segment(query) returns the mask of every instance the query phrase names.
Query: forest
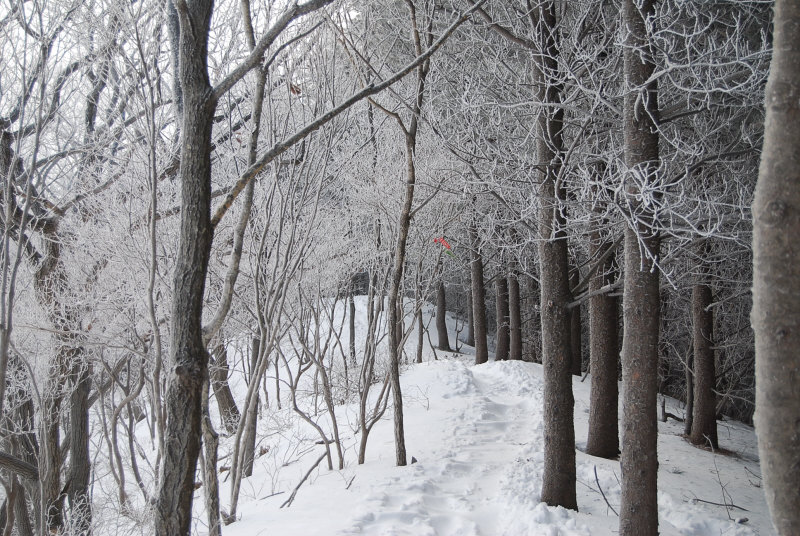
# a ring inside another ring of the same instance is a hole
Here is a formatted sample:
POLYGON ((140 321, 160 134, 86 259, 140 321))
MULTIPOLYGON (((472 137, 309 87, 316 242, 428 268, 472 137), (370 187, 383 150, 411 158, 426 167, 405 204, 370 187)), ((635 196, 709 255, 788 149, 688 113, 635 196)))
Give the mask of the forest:
MULTIPOLYGON (((2 535, 246 534, 248 496, 265 461, 278 452, 320 455, 273 495, 287 508, 325 470, 342 475, 368 462, 410 471, 418 461, 405 441, 413 431, 403 413, 449 401, 426 397, 411 379, 436 391, 470 377, 466 389, 535 406, 541 469, 528 509, 544 516, 579 510, 582 478, 600 493, 616 485, 613 530, 624 536, 658 535, 663 423, 702 460, 736 456, 717 429, 729 421, 756 430, 761 473, 752 475, 777 535, 800 535, 800 240, 800 2, 793 0, 52 0, 0 0, 0 497, 2 535), (617 472, 584 477, 586 457, 616 461, 617 472), (576 420, 586 392, 588 436, 576 435, 576 420), (370 433, 389 429, 391 444, 375 443, 370 433)), ((373 534, 525 534, 480 526, 373 534)), ((464 416, 495 410, 455 406, 464 416)))

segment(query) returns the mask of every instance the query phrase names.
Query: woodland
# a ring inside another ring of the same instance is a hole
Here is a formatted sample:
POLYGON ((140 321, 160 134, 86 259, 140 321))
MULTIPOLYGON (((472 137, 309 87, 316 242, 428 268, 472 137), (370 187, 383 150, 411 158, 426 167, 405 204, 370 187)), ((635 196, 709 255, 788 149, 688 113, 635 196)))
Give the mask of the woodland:
POLYGON ((208 535, 230 532, 242 521, 238 508, 243 482, 251 477, 270 410, 288 408, 316 432, 324 451, 317 462, 331 470, 365 462, 374 425, 388 419, 393 427, 393 464, 408 466, 401 374, 431 346, 444 353, 470 347, 475 362, 520 361, 542 364, 544 463, 540 499, 547 505, 577 510, 573 378, 579 376, 592 386, 586 455, 620 460, 619 535, 658 535, 658 419, 679 420, 696 451, 724 452, 717 425, 724 417, 756 427, 765 497, 777 535, 800 535, 800 357, 800 217, 800 3, 795 0, 130 0, 0 0, 0 473, 2 534, 130 534, 189 535, 199 500, 208 535), (336 411, 345 402, 356 408, 357 449, 343 449, 336 411), (130 520, 130 532, 108 523, 109 509, 130 520), (663 409, 664 396, 681 401, 681 415, 663 409), (363 307, 364 329, 357 329, 356 301, 363 307))

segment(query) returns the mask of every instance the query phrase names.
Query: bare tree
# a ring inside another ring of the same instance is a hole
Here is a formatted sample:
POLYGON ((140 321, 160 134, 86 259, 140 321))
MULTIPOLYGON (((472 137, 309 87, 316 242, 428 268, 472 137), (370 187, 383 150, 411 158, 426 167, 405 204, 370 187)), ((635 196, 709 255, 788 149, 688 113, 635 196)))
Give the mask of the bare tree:
POLYGON ((710 269, 705 260, 710 255, 705 240, 699 243, 699 266, 697 272, 698 281, 692 286, 693 353, 693 413, 690 440, 693 444, 718 448, 717 426, 716 419, 717 412, 716 389, 716 375, 714 343, 714 316, 712 308, 712 291, 710 285, 710 269))
POLYGON ((796 325, 800 316, 800 304, 793 294, 800 286, 800 276, 797 269, 800 252, 797 239, 798 227, 797 211, 800 204, 800 108, 797 97, 800 92, 800 43, 797 38, 797 29, 800 24, 800 6, 797 2, 778 0, 775 5, 774 24, 774 50, 766 94, 766 116, 764 145, 753 207, 754 225, 753 250, 753 301, 752 322, 756 340, 756 422, 765 493, 774 525, 778 533, 786 536, 800 532, 800 488, 796 485, 800 478, 800 436, 797 432, 797 409, 800 405, 800 390, 796 387, 800 368, 796 325))
POLYGON ((437 286, 436 319, 436 324, 438 339, 438 348, 444 351, 451 351, 446 320, 446 297, 445 284, 441 280, 437 286))
POLYGON ((624 328, 621 358, 623 373, 623 424, 621 465, 622 475, 622 498, 620 514, 620 533, 624 536, 657 534, 658 519, 657 500, 657 424, 656 407, 659 331, 660 327, 659 270, 654 264, 659 252, 659 237, 652 224, 653 219, 642 199, 653 193, 647 189, 655 181, 659 165, 658 134, 655 128, 658 116, 657 83, 652 77, 654 66, 649 42, 648 25, 653 23, 654 2, 627 0, 623 3, 622 24, 625 38, 624 61, 625 92, 623 116, 625 175, 625 189, 629 222, 625 230, 624 247, 624 289, 623 306, 624 328))
POLYGON ((488 352, 485 297, 484 262, 480 250, 480 243, 476 227, 472 224, 469 229, 470 239, 470 251, 471 301, 472 321, 470 325, 474 336, 475 358, 475 364, 481 364, 488 361, 488 352))

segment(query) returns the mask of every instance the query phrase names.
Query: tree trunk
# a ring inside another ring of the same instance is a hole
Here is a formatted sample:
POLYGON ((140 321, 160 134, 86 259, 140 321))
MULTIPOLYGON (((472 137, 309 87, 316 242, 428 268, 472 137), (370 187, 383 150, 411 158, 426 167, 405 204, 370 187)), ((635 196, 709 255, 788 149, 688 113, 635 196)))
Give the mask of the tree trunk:
POLYGON ((510 342, 509 359, 514 360, 522 360, 522 354, 521 310, 520 287, 517 273, 511 273, 508 278, 509 300, 509 332, 510 342))
MULTIPOLYGON (((606 458, 614 458, 619 454, 618 407, 618 361, 619 357, 618 338, 618 300, 607 293, 593 295, 589 300, 589 331, 591 386, 591 397, 588 435, 586 452, 591 455, 606 458)), ((598 270, 595 276, 589 281, 589 293, 598 292, 603 286, 613 283, 613 268, 614 260, 612 255, 598 270)), ((597 256, 601 249, 599 232, 593 232, 590 241, 589 257, 597 256)))
POLYGON ((658 344, 660 319, 659 273, 652 260, 659 254, 659 238, 651 232, 652 216, 641 213, 640 190, 637 184, 653 182, 659 166, 658 135, 654 121, 658 114, 656 82, 650 80, 654 69, 645 20, 654 14, 653 0, 624 0, 623 22, 626 38, 624 56, 624 78, 626 82, 623 117, 624 155, 627 173, 636 175, 635 179, 626 177, 626 194, 636 214, 628 214, 631 221, 625 231, 624 246, 625 261, 623 310, 624 324, 622 355, 624 407, 621 462, 622 488, 620 519, 620 536, 649 536, 658 534, 657 473, 657 399, 658 344))
POLYGON ((356 351, 355 317, 356 311, 354 297, 351 289, 348 298, 348 305, 349 315, 348 319, 349 339, 349 357, 353 366, 357 366, 356 351))
POLYGON ((497 321, 495 361, 507 360, 509 357, 510 335, 509 330, 509 298, 508 283, 505 277, 498 276, 495 281, 496 295, 496 315, 497 321))
MULTIPOLYGON (((470 285, 466 292, 467 298, 467 337, 464 342, 469 346, 475 347, 475 331, 473 309, 473 291, 471 282, 472 280, 472 273, 470 272, 470 285)), ((471 263, 470 265, 470 269, 471 271, 471 263)))
MULTIPOLYGON (((526 303, 528 304, 531 318, 529 322, 530 326, 528 332, 532 331, 537 334, 542 335, 542 315, 540 307, 541 305, 541 289, 539 281, 532 277, 528 279, 530 289, 526 297, 526 303)), ((528 354, 531 361, 537 363, 542 363, 542 357, 541 338, 537 339, 529 336, 527 345, 528 349, 528 354)))
MULTIPOLYGON (((403 297, 400 293, 397 298, 396 307, 396 323, 394 324, 395 337, 398 342, 403 340, 405 329, 405 313, 403 301, 403 297)), ((407 364, 407 358, 404 346, 398 348, 398 358, 402 357, 407 364)))
MULTIPOLYGON (((402 298, 399 293, 402 282, 406 253, 406 246, 411 220, 411 211, 413 204, 416 181, 416 167, 415 162, 419 115, 420 115, 425 91, 425 81, 430 68, 430 61, 426 61, 416 69, 416 98, 412 108, 412 116, 407 129, 397 115, 395 117, 405 135, 406 165, 406 187, 403 204, 398 223, 398 235, 394 255, 394 266, 388 299, 389 319, 388 317, 390 356, 389 377, 394 407, 394 432, 396 452, 396 465, 406 466, 406 454, 404 433, 402 397, 399 376, 399 355, 402 350, 400 346, 403 334, 394 329, 403 317, 398 317, 398 305, 402 314, 402 298)), ((420 35, 417 25, 416 9, 413 3, 408 2, 411 24, 411 35, 417 55, 422 54, 420 35)), ((425 42, 430 45, 429 33, 425 38, 425 42)))
POLYGON ((694 383, 693 356, 690 352, 687 357, 687 361, 685 370, 686 386, 686 401, 685 414, 684 433, 686 436, 690 436, 693 425, 694 401, 694 383))
MULTIPOLYGON (((72 522, 73 533, 77 536, 83 536, 89 534, 92 520, 91 501, 89 493, 89 486, 91 467, 89 448, 89 410, 90 368, 86 359, 76 360, 74 368, 76 383, 70 396, 70 436, 69 440, 70 454, 68 497, 72 522)), ((84 354, 81 348, 80 353, 84 354)))
POLYGON ((212 350, 215 360, 214 364, 210 369, 210 378, 217 404, 222 425, 228 435, 235 434, 241 415, 231 391, 228 382, 228 378, 229 370, 227 360, 227 350, 222 339, 219 339, 212 350))
POLYGON ((754 224, 754 273, 752 322, 755 334, 756 360, 756 413, 755 418, 765 493, 775 529, 782 536, 800 534, 800 437, 798 430, 798 409, 800 405, 800 353, 800 300, 796 299, 800 286, 800 217, 800 101, 800 41, 797 37, 797 29, 800 25, 800 5, 797 1, 778 0, 775 5, 773 58, 767 85, 765 135, 753 208, 754 224))
POLYGON ((477 232, 473 225, 469 230, 470 236, 470 241, 472 245, 471 254, 471 277, 472 299, 472 321, 470 325, 474 333, 475 364, 481 364, 488 361, 487 331, 486 321, 485 298, 485 287, 483 273, 483 261, 480 253, 477 232))
POLYGON ((18 486, 15 494, 14 518, 18 536, 33 536, 34 532, 31 525, 27 505, 25 488, 15 479, 12 486, 18 486))
POLYGON ((166 413, 165 452, 161 467, 155 515, 155 533, 186 536, 190 533, 195 472, 200 447, 202 386, 207 377, 208 355, 204 344, 201 320, 204 290, 212 235, 210 219, 211 163, 211 131, 215 105, 206 67, 208 33, 213 4, 212 0, 197 0, 178 9, 180 22, 180 84, 183 96, 183 120, 181 130, 181 152, 180 177, 182 189, 180 235, 173 281, 174 294, 171 315, 170 372, 166 397, 166 413))
POLYGON ((221 536, 219 489, 219 484, 217 476, 218 446, 219 440, 218 435, 213 426, 209 412, 209 400, 208 381, 203 388, 202 411, 202 428, 204 452, 203 465, 203 486, 208 524, 208 536, 221 536))
MULTIPOLYGON (((242 446, 243 450, 241 458, 243 467, 242 472, 245 477, 252 477, 255 454, 256 434, 259 399, 258 390, 256 387, 255 392, 255 399, 254 403, 248 406, 246 410, 249 414, 246 421, 246 427, 243 434, 242 446)), ((260 348, 260 339, 255 336, 252 340, 252 344, 250 362, 251 371, 255 371, 257 365, 260 348)), ((257 381, 252 375, 251 376, 251 381, 257 381)))
MULTIPOLYGON (((569 315, 570 329, 570 341, 572 356, 572 375, 581 376, 583 367, 582 346, 581 304, 570 309, 569 315)), ((574 287, 579 285, 580 275, 576 267, 572 273, 570 285, 574 287)))
POLYGON ((436 325, 438 338, 438 349, 445 351, 451 351, 446 321, 446 294, 444 282, 439 282, 437 289, 436 325))
POLYGON ((39 468, 41 492, 41 511, 42 518, 39 523, 40 531, 43 524, 49 532, 56 531, 62 525, 60 472, 61 466, 59 417, 60 411, 60 400, 53 397, 47 397, 44 401, 40 434, 39 468))
POLYGON ((538 19, 536 24, 539 53, 535 57, 539 90, 538 100, 546 105, 540 108, 537 124, 537 161, 545 164, 540 181, 539 196, 540 201, 539 238, 538 246, 540 269, 542 332, 542 360, 544 367, 544 470, 541 500, 549 505, 577 510, 574 425, 573 420, 574 403, 571 372, 572 358, 568 304, 570 297, 568 274, 568 253, 561 202, 565 200, 564 187, 556 181, 562 166, 563 150, 562 128, 564 112, 560 105, 560 89, 556 80, 558 47, 555 8, 554 2, 542 2, 531 15, 538 19))
POLYGON ((399 375, 399 361, 401 353, 402 328, 398 329, 401 321, 402 298, 399 294, 404 268, 406 252, 406 245, 410 224, 410 218, 416 179, 414 161, 415 137, 410 137, 407 133, 406 141, 407 179, 404 203, 400 216, 398 236, 394 254, 394 265, 387 306, 389 313, 388 323, 390 360, 389 375, 394 407, 394 431, 396 454, 396 464, 401 467, 406 465, 406 455, 403 416, 403 406, 399 375))
POLYGON ((707 285, 708 266, 700 266, 700 277, 704 279, 693 286, 692 293, 693 339, 694 355, 694 397, 693 420, 690 437, 691 444, 709 446, 714 449, 718 448, 716 414, 716 396, 714 392, 716 384, 715 357, 713 347, 713 312, 707 308, 712 304, 712 295, 711 288, 707 285))

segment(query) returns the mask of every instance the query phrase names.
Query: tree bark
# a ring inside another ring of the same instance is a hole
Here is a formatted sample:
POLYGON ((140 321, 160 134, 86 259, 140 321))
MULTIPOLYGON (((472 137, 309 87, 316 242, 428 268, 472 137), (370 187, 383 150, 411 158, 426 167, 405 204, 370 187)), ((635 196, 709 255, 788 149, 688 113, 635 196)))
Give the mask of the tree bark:
POLYGON ((208 536, 221 536, 219 485, 217 474, 218 450, 219 438, 211 420, 209 410, 209 395, 208 382, 203 386, 202 407, 202 430, 204 451, 203 476, 203 486, 208 524, 208 536))
POLYGON ((436 325, 438 338, 438 349, 445 351, 451 351, 446 321, 446 294, 444 282, 439 282, 437 289, 436 325))
POLYGON ((521 319, 521 311, 520 288, 518 276, 515 272, 508 276, 509 302, 509 336, 510 340, 509 359, 514 360, 522 360, 522 342, 521 319))
POLYGON ((218 406, 221 422, 227 434, 231 435, 235 434, 241 415, 231 391, 228 382, 228 378, 229 370, 227 360, 227 350, 224 343, 221 339, 214 346, 212 350, 215 360, 214 364, 210 369, 210 380, 218 406))
MULTIPOLYGON (((589 331, 591 386, 591 397, 588 435, 586 452, 591 455, 606 458, 615 458, 619 453, 618 404, 618 361, 619 357, 618 336, 618 299, 605 293, 599 293, 589 298, 589 331)), ((613 283, 614 260, 612 255, 603 264, 589 283, 589 293, 596 292, 607 284, 613 283)), ((595 231, 591 235, 589 257, 597 255, 601 250, 599 233, 595 231)))
POLYGON ((796 298, 800 287, 800 202, 800 43, 796 35, 800 24, 800 5, 797 1, 776 0, 774 21, 774 50, 766 92, 765 136, 753 206, 754 226, 753 254, 754 268, 752 325, 755 333, 756 363, 756 412, 755 419, 765 492, 773 523, 778 534, 784 536, 800 534, 800 438, 798 431, 798 409, 800 405, 800 353, 800 301, 796 298))
POLYGON ((541 107, 537 124, 537 161, 544 164, 539 188, 540 208, 538 249, 540 269, 542 331, 542 360, 544 367, 544 455, 545 461, 541 500, 549 505, 577 510, 574 425, 573 420, 574 403, 571 372, 572 358, 568 304, 571 297, 568 276, 568 252, 561 204, 565 199, 565 190, 557 179, 561 170, 563 155, 563 141, 562 134, 564 111, 560 104, 560 88, 556 79, 558 49, 555 4, 551 1, 541 3, 531 14, 535 18, 539 51, 535 58, 541 107))
POLYGON ((351 286, 351 291, 348 296, 348 308, 349 316, 348 314, 349 348, 349 357, 353 366, 357 366, 356 349, 355 318, 356 310, 352 288, 351 286))
POLYGON ((509 357, 510 341, 509 322, 509 298, 508 283, 505 277, 498 276, 495 281, 496 297, 496 316, 497 320, 495 361, 507 360, 509 357))
POLYGON ((472 275, 472 264, 470 264, 470 285, 466 292, 467 298, 467 337, 464 342, 469 346, 475 347, 475 332, 473 308, 473 302, 472 275))
MULTIPOLYGON (((577 305, 570 309, 569 313, 570 331, 570 341, 572 356, 572 374, 576 376, 581 376, 583 367, 582 344, 581 305, 577 305)), ((572 273, 570 285, 573 287, 579 285, 580 275, 576 267, 572 273)))
POLYGON ((630 221, 624 236, 624 253, 625 257, 623 310, 624 324, 622 355, 624 409, 621 458, 622 492, 620 511, 620 536, 649 536, 658 534, 657 475, 657 399, 658 344, 660 320, 659 273, 653 261, 659 252, 659 237, 651 231, 652 217, 640 203, 639 197, 642 193, 638 185, 653 183, 659 165, 658 136, 655 121, 658 112, 656 83, 650 79, 654 69, 645 20, 654 14, 654 0, 624 0, 622 25, 625 30, 624 75, 626 83, 623 114, 624 156, 627 173, 637 178, 626 178, 625 187, 633 213, 628 214, 630 221))
MULTIPOLYGON (((252 476, 255 454, 256 432, 259 401, 258 388, 255 391, 255 402, 247 407, 246 410, 249 414, 246 421, 246 427, 243 433, 243 450, 241 458, 243 467, 242 472, 245 477, 252 476)), ((258 381, 254 377, 260 350, 260 339, 256 337, 252 338, 251 358, 250 356, 251 381, 258 381)))
MULTIPOLYGON (((416 98, 412 107, 412 113, 408 128, 395 116, 405 136, 406 168, 406 189, 398 224, 398 235, 394 255, 394 268, 391 281, 387 306, 389 310, 389 334, 390 358, 389 377, 394 407, 394 431, 396 455, 396 465, 401 466, 407 465, 404 433, 403 406, 399 374, 399 356, 402 351, 401 344, 403 333, 398 333, 396 328, 402 317, 402 297, 398 295, 402 283, 406 253, 406 246, 411 220, 411 211, 413 204, 416 181, 416 148, 419 116, 421 112, 425 90, 425 81, 430 69, 430 61, 425 61, 416 69, 416 98)), ((417 22, 415 5, 410 1, 408 5, 411 23, 411 35, 417 56, 422 54, 422 42, 417 22)), ((430 46, 430 34, 425 36, 426 44, 430 46)))
POLYGON ((399 374, 399 362, 401 353, 402 328, 398 329, 401 323, 402 299, 399 292, 403 276, 406 252, 406 245, 410 224, 410 218, 416 180, 414 158, 416 136, 410 137, 407 132, 406 142, 407 179, 405 197, 400 216, 398 235, 394 253, 394 268, 389 293, 387 306, 389 313, 388 323, 390 355, 389 375, 394 407, 394 431, 396 455, 396 465, 401 466, 407 465, 404 433, 403 412, 403 405, 399 374))
POLYGON ((686 387, 685 420, 684 433, 687 437, 691 435, 693 424, 694 402, 694 384, 693 355, 689 354, 687 357, 687 361, 685 369, 686 387))
POLYGON ((486 322, 485 295, 485 287, 483 271, 483 261, 479 249, 477 230, 472 225, 469 232, 470 234, 470 241, 472 245, 471 254, 472 321, 471 325, 474 333, 475 364, 482 364, 488 361, 487 329, 486 322))
POLYGON ((182 196, 179 246, 174 272, 173 287, 174 291, 171 315, 170 372, 166 397, 166 413, 165 452, 160 472, 155 515, 155 533, 186 536, 190 533, 195 474, 201 439, 201 402, 203 382, 207 379, 208 356, 203 339, 201 319, 205 284, 212 234, 210 218, 211 166, 211 133, 215 104, 207 72, 207 40, 213 5, 212 0, 196 0, 189 6, 182 2, 177 6, 180 24, 179 76, 183 99, 183 119, 181 129, 181 152, 180 174, 182 196))
POLYGON ((712 302, 712 295, 711 288, 707 283, 708 267, 704 265, 699 268, 702 280, 693 286, 692 293, 693 340, 694 354, 694 396, 693 419, 690 437, 691 444, 709 446, 714 449, 718 448, 716 413, 716 396, 714 392, 716 384, 715 357, 713 347, 713 312, 708 309, 712 302))
POLYGON ((89 534, 92 520, 91 499, 89 492, 91 465, 89 449, 89 416, 90 366, 84 358, 74 365, 76 382, 70 397, 70 429, 69 434, 70 454, 68 497, 72 522, 73 533, 77 536, 83 536, 89 534))

